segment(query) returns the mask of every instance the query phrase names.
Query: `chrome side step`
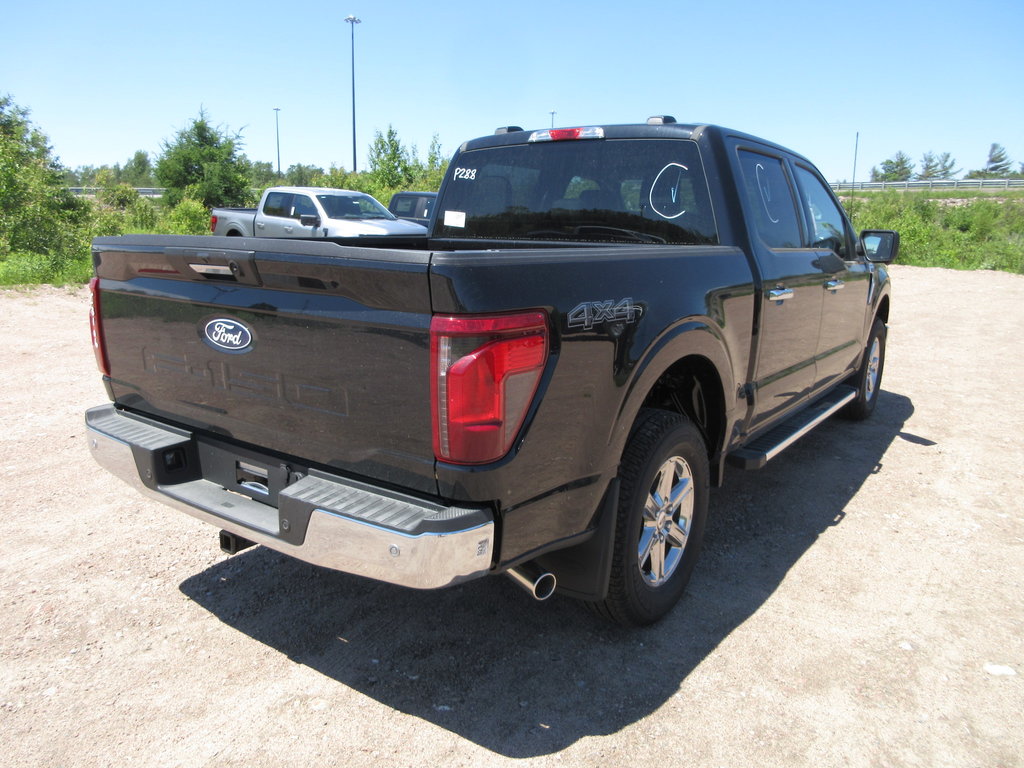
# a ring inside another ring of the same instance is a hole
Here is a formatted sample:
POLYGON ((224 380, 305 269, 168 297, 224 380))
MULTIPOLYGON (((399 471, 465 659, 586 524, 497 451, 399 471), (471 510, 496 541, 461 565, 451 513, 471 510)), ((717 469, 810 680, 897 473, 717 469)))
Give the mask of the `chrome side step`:
POLYGON ((799 412, 781 424, 742 447, 735 450, 728 455, 729 464, 746 470, 761 469, 769 461, 810 431, 857 397, 857 392, 854 388, 844 385, 837 388, 808 408, 799 412))

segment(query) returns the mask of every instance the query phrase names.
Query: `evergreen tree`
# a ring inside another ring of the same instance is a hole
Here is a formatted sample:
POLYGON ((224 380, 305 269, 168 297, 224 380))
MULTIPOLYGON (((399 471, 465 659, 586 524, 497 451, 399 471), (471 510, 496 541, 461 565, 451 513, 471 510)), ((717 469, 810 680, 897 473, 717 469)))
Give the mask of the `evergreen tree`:
POLYGON ((926 152, 923 156, 921 162, 921 169, 916 175, 916 180, 944 180, 951 179, 960 171, 955 168, 955 161, 948 152, 937 156, 930 152, 926 152))
POLYGON ((991 143, 985 168, 971 171, 964 177, 970 179, 997 179, 1010 177, 1012 165, 1005 148, 997 143, 991 143))
POLYGON ((901 151, 892 157, 882 162, 880 170, 874 166, 871 171, 871 181, 875 182, 902 181, 907 181, 912 178, 914 171, 913 160, 901 151))
POLYGON ((253 195, 249 187, 250 163, 240 151, 241 139, 239 134, 229 135, 210 124, 203 110, 191 124, 177 133, 173 141, 164 141, 163 153, 157 161, 156 176, 161 185, 166 188, 164 195, 165 202, 174 207, 186 198, 197 200, 207 207, 242 205, 252 201, 253 195))

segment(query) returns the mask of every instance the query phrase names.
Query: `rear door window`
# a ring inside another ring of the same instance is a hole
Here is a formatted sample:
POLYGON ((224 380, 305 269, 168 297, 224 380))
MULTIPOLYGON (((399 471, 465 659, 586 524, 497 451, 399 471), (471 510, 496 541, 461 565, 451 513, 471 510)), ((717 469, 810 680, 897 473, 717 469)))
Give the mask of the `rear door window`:
POLYGON ((748 150, 739 150, 738 154, 740 162, 744 192, 748 210, 752 217, 759 237, 770 249, 801 248, 803 239, 793 189, 782 160, 777 157, 748 150))
POLYGON ((685 244, 718 244, 718 234, 698 145, 689 140, 640 139, 545 142, 478 149, 461 153, 448 181, 438 221, 441 236, 452 238, 512 239, 685 244))

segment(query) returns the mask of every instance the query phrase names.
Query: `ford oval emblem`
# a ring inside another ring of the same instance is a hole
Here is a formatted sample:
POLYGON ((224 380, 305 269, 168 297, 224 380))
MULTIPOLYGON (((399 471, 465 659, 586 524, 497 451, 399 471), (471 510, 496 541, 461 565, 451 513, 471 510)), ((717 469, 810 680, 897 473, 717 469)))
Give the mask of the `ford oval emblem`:
POLYGON ((238 321, 225 318, 215 318, 207 322, 203 328, 204 339, 213 347, 230 352, 238 352, 245 351, 251 346, 253 339, 253 334, 245 325, 238 321))

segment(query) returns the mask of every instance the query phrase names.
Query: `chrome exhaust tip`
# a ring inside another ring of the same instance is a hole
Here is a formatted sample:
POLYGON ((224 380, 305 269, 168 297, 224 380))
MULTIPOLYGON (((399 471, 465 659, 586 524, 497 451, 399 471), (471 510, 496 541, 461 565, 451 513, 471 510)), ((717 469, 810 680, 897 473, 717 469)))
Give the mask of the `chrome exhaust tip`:
POLYGON ((554 594, 557 582, 555 575, 541 569, 532 563, 528 563, 520 566, 508 569, 506 573, 514 582, 529 593, 535 599, 539 601, 546 600, 554 594))

